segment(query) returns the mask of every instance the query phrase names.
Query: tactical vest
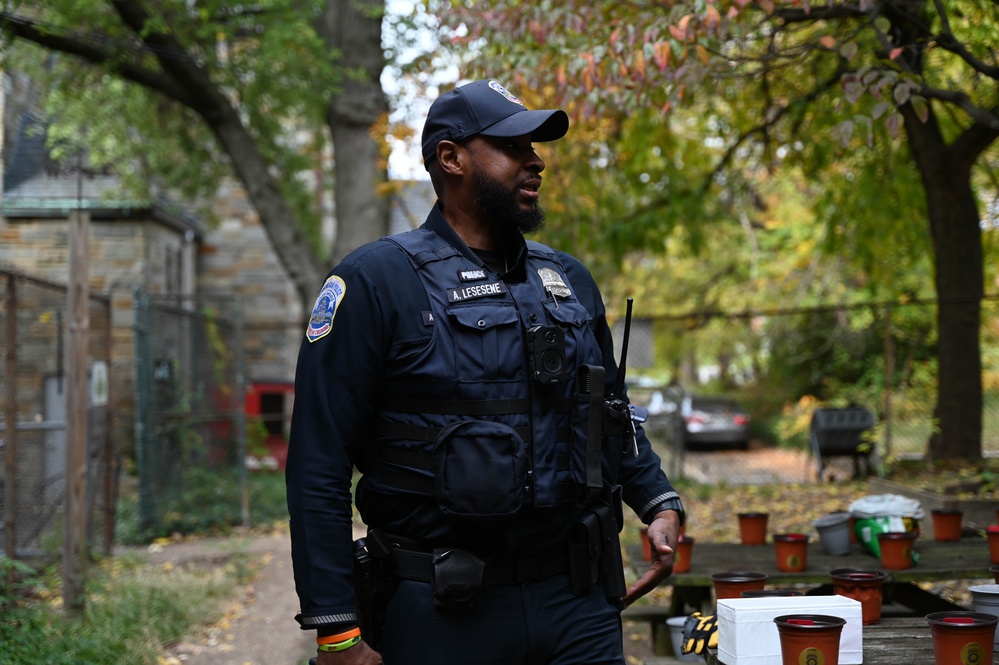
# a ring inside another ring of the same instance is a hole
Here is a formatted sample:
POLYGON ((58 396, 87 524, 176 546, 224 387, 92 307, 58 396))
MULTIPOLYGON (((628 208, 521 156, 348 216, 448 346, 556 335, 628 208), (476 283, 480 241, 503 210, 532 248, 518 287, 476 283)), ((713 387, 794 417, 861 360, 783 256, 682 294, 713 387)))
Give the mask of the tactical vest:
MULTIPOLYGON (((580 499, 585 486, 588 407, 577 386, 580 365, 601 365, 601 351, 591 329, 592 318, 577 297, 553 249, 528 241, 525 283, 506 283, 490 271, 475 264, 431 231, 419 229, 382 240, 397 244, 407 255, 429 296, 430 312, 423 312, 424 323, 432 328, 432 340, 392 354, 377 411, 376 446, 365 471, 365 481, 372 489, 435 497, 443 513, 457 519, 501 520, 513 517, 523 506, 549 507, 580 499), (553 372, 564 364, 564 378, 553 372)), ((592 387, 602 395, 604 385, 592 387)))

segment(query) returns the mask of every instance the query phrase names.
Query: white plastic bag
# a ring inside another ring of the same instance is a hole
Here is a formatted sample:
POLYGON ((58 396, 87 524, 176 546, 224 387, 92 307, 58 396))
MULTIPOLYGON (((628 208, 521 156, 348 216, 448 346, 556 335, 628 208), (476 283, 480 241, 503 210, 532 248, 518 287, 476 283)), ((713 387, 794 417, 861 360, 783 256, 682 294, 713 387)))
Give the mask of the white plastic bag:
POLYGON ((895 517, 907 517, 917 520, 925 518, 925 513, 918 500, 896 494, 884 494, 882 495, 869 495, 856 500, 849 506, 849 512, 856 518, 895 517))
POLYGON ((918 529, 918 521, 926 515, 918 500, 903 496, 891 494, 871 495, 854 501, 849 507, 849 511, 854 518, 854 532, 860 542, 875 556, 880 556, 880 546, 876 536, 881 533, 894 532, 908 532, 918 529))

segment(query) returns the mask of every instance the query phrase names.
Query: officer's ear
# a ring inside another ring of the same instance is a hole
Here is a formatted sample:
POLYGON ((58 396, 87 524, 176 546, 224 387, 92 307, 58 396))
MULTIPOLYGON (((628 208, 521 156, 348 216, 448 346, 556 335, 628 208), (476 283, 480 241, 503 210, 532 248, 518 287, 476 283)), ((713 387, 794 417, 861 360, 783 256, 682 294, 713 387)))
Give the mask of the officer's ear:
POLYGON ((436 153, 437 161, 442 172, 447 175, 462 175, 467 159, 466 151, 463 146, 455 142, 448 140, 442 140, 438 143, 436 153))

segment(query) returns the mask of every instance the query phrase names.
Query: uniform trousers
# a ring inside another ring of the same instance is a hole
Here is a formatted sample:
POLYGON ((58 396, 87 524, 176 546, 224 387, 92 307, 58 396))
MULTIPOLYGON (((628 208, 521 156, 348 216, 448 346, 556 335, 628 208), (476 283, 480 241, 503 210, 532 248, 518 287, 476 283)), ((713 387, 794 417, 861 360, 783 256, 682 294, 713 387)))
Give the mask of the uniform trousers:
POLYGON ((585 597, 571 593, 569 575, 560 574, 538 581, 492 587, 482 591, 471 608, 460 610, 440 610, 435 608, 430 583, 402 580, 388 606, 382 652, 385 665, 624 665, 620 611, 604 597, 602 587, 597 583, 585 597))

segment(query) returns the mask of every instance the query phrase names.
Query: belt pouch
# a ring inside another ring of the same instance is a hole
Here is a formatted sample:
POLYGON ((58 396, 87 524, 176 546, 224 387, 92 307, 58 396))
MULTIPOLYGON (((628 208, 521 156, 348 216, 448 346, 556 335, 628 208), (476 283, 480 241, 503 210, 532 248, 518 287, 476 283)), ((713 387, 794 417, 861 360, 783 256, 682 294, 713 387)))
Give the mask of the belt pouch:
POLYGON ((439 609, 459 610, 472 607, 478 594, 482 588, 485 565, 485 561, 469 552, 456 549, 434 549, 432 553, 432 570, 431 583, 435 605, 439 609))
POLYGON ((598 518, 593 512, 587 511, 574 523, 570 535, 570 575, 572 591, 575 595, 580 596, 587 594, 598 577, 598 564, 601 548, 601 526, 598 518))

